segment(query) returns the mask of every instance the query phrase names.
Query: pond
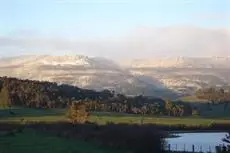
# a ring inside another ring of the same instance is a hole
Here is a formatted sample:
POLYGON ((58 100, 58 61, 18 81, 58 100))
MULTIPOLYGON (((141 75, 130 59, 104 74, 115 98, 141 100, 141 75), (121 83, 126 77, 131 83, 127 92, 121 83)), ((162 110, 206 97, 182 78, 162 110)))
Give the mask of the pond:
POLYGON ((198 151, 207 152, 216 152, 215 150, 215 146, 226 144, 221 140, 228 134, 225 132, 212 132, 208 133, 204 132, 206 133, 179 133, 173 134, 179 137, 169 138, 167 138, 166 141, 170 146, 171 150, 176 151, 192 151, 192 147, 194 144, 195 148, 195 152, 200 152, 198 151))

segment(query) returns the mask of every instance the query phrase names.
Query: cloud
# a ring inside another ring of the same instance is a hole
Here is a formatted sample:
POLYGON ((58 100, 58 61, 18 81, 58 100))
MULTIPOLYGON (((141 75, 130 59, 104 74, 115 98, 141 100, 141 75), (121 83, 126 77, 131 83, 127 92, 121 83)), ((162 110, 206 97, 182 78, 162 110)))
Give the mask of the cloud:
POLYGON ((181 56, 221 56, 230 55, 230 32, 226 29, 209 29, 193 27, 166 27, 164 28, 143 28, 136 31, 135 35, 131 36, 129 40, 131 45, 136 52, 139 50, 150 56, 181 56))
POLYGON ((173 26, 175 27, 147 28, 146 27, 134 29, 129 35, 118 38, 116 40, 112 39, 88 41, 60 38, 51 38, 39 36, 29 35, 31 33, 26 33, 26 36, 21 37, 20 35, 0 36, 0 56, 4 56, 28 54, 46 54, 63 55, 67 54, 74 55, 78 54, 92 56, 100 56, 108 58, 116 59, 147 58, 167 56, 230 56, 230 29, 208 29, 195 27, 191 27, 173 26))
POLYGON ((228 12, 224 13, 215 13, 203 14, 199 14, 196 16, 198 19, 205 20, 229 20, 230 18, 230 13, 226 13, 228 12))

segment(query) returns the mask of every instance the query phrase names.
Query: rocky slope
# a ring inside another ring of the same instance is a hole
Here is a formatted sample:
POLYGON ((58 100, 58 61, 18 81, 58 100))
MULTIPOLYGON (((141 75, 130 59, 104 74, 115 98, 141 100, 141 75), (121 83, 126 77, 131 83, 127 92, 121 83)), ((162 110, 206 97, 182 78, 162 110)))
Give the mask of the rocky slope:
POLYGON ((162 58, 147 60, 137 60, 121 62, 117 64, 111 60, 100 58, 91 58, 84 56, 54 56, 44 55, 42 56, 23 56, 0 59, 0 76, 8 76, 26 79, 49 81, 74 85, 84 88, 96 89, 97 90, 109 89, 130 95, 135 95, 142 94, 150 96, 165 97, 174 97, 180 95, 180 96, 192 94, 199 88, 211 86, 221 86, 230 85, 230 57, 188 58, 181 57, 175 58, 162 58))
POLYGON ((129 68, 130 72, 134 75, 138 77, 142 80, 151 84, 156 84, 156 79, 158 83, 158 87, 166 87, 178 93, 182 93, 191 94, 195 92, 199 88, 213 86, 224 86, 230 84, 230 57, 218 57, 196 58, 188 58, 180 57, 178 58, 168 58, 145 60, 136 60, 123 63, 123 65, 129 68))
POLYGON ((115 63, 110 60, 105 59, 101 58, 91 58, 84 56, 53 56, 46 55, 42 56, 25 56, 9 58, 1 59, 0 62, 0 76, 7 76, 16 77, 24 79, 40 80, 45 81, 50 81, 67 84, 75 85, 82 88, 88 88, 98 90, 109 89, 118 92, 130 95, 137 95, 142 94, 150 96, 156 96, 160 97, 168 94, 170 96, 174 94, 168 90, 164 90, 164 92, 160 89, 153 85, 150 85, 131 74, 126 70, 123 69, 115 63))

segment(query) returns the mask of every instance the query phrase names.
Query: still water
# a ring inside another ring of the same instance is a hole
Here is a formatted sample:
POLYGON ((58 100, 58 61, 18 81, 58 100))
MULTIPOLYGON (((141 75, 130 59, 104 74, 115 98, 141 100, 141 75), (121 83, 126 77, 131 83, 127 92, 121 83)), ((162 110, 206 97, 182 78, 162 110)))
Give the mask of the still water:
POLYGON ((171 138, 167 138, 166 140, 169 145, 170 143, 171 149, 171 150, 182 151, 192 151, 192 147, 194 144, 195 148, 195 152, 203 151, 204 152, 216 152, 215 150, 215 146, 226 144, 221 140, 228 134, 224 132, 221 132, 217 133, 180 133, 174 134, 180 137, 171 138))

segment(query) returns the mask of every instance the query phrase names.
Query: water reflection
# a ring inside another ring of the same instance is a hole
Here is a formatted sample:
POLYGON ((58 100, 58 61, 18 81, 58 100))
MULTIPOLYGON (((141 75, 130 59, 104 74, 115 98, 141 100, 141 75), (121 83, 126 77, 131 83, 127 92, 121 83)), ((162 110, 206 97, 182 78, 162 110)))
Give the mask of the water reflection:
POLYGON ((171 150, 178 151, 193 151, 193 144, 195 152, 201 152, 199 151, 206 152, 216 152, 216 151, 215 147, 219 145, 227 145, 227 143, 223 141, 223 137, 224 139, 228 133, 226 132, 222 132, 218 133, 177 133, 176 135, 180 136, 179 137, 171 138, 167 138, 166 140, 170 146, 171 150))

